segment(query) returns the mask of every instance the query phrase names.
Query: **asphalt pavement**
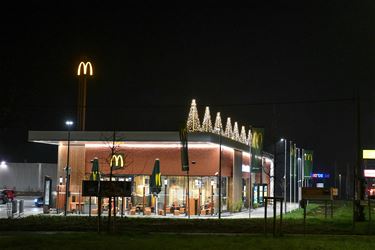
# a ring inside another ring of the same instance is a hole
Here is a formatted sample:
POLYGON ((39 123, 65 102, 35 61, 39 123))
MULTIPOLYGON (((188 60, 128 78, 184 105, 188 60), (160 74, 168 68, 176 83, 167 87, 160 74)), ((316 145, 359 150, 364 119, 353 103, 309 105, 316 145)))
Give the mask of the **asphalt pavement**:
MULTIPOLYGON (((33 215, 42 214, 43 212, 43 208, 41 207, 36 207, 34 203, 34 200, 39 197, 35 196, 18 196, 14 199, 18 201, 17 204, 17 213, 13 214, 13 217, 23 217, 33 215), (19 211, 19 203, 20 199, 24 201, 24 212, 20 214, 19 211)), ((8 218, 8 211, 7 204, 0 204, 0 218, 8 218)))

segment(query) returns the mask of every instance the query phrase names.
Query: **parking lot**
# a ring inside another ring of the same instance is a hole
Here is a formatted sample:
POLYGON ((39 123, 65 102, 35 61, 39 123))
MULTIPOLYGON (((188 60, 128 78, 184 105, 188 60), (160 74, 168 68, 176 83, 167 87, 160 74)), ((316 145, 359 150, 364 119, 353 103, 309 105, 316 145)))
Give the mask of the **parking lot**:
MULTIPOLYGON (((40 214, 43 212, 43 208, 41 207, 36 207, 34 203, 34 199, 38 198, 37 197, 31 196, 19 196, 14 200, 21 201, 19 200, 23 200, 24 202, 24 212, 23 214, 19 214, 19 207, 18 208, 17 206, 17 213, 14 214, 14 217, 17 217, 22 216, 20 217, 26 216, 40 214)), ((0 204, 0 218, 8 218, 7 209, 7 204, 0 204)), ((19 201, 18 204, 18 205, 19 206, 19 201)))

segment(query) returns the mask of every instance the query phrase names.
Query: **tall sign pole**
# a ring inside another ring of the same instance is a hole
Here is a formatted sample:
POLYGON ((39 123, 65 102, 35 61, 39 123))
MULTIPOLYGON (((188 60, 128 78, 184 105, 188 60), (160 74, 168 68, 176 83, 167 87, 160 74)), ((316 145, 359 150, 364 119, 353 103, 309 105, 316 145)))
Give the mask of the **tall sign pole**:
POLYGON ((79 78, 78 89, 78 93, 77 108, 78 106, 77 115, 78 129, 82 131, 86 130, 85 129, 86 121, 86 102, 87 96, 86 98, 87 92, 87 76, 93 76, 93 68, 91 62, 87 61, 89 62, 80 62, 80 63, 77 70, 77 75, 79 78))
MULTIPOLYGON (((354 195, 353 193, 354 201, 353 222, 358 221, 364 221, 365 219, 364 211, 364 207, 362 206, 360 201, 364 199, 365 194, 364 193, 365 188, 364 187, 364 180, 362 168, 361 145, 361 126, 360 105, 360 101, 359 88, 357 90, 355 101, 356 109, 356 130, 357 142, 356 163, 354 169, 354 195)), ((354 227, 354 222, 353 225, 354 227)))
POLYGON ((188 181, 187 185, 187 191, 186 195, 187 197, 186 201, 187 207, 187 213, 189 218, 190 218, 189 203, 189 166, 188 147, 188 131, 186 127, 184 127, 180 129, 179 133, 181 145, 181 157, 182 171, 186 171, 187 173, 187 177, 188 181))
POLYGON ((65 195, 64 212, 64 216, 68 215, 67 214, 69 200, 70 194, 70 170, 71 172, 69 161, 70 163, 70 138, 71 126, 73 126, 73 122, 71 121, 66 121, 65 123, 68 128, 68 136, 67 141, 68 139, 67 152, 67 159, 65 171, 66 171, 66 176, 65 195))

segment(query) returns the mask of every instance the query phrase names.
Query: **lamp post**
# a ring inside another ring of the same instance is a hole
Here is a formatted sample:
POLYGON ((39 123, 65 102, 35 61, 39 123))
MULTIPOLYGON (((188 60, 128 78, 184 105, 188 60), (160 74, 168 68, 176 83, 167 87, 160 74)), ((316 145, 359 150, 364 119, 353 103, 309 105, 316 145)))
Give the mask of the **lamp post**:
POLYGON ((286 178, 286 156, 287 144, 287 140, 283 138, 281 138, 280 142, 284 142, 284 183, 283 187, 284 191, 283 189, 284 195, 284 207, 285 213, 287 213, 287 209, 286 192, 286 187, 287 183, 286 178))
POLYGON ((64 210, 64 216, 68 215, 67 214, 67 211, 70 194, 70 169, 69 165, 70 147, 70 136, 71 126, 74 124, 73 121, 69 120, 65 122, 65 123, 68 129, 68 141, 67 156, 66 169, 65 167, 66 173, 66 186, 64 210))
POLYGON ((222 187, 222 183, 221 166, 221 161, 222 155, 221 142, 222 138, 221 134, 222 128, 221 127, 216 129, 217 133, 218 131, 219 137, 219 163, 218 180, 219 187, 218 202, 218 218, 221 219, 221 201, 222 187))
POLYGON ((339 174, 339 188, 338 189, 339 199, 341 199, 341 174, 339 174))
POLYGON ((214 185, 214 180, 211 180, 211 202, 212 204, 211 215, 213 215, 214 209, 214 187, 213 189, 214 185))
POLYGON ((164 190, 165 188, 164 197, 164 216, 166 216, 167 199, 167 190, 168 180, 166 179, 164 179, 164 190))
POLYGON ((59 178, 59 183, 57 187, 57 194, 56 205, 56 209, 58 215, 59 212, 59 200, 60 186, 61 186, 63 182, 63 178, 61 175, 59 178))

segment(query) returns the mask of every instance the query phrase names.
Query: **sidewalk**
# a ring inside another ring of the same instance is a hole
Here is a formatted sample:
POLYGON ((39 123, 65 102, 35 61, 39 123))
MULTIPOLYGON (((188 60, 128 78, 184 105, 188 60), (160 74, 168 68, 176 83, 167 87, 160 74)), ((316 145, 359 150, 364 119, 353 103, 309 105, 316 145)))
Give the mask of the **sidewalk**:
MULTIPOLYGON (((264 207, 260 207, 255 209, 251 209, 250 215, 248 209, 235 213, 226 212, 222 212, 221 218, 226 219, 235 219, 258 218, 264 218, 264 207)), ((154 214, 145 216, 141 212, 141 214, 132 215, 124 214, 123 217, 136 218, 164 218, 185 219, 189 217, 184 214, 178 215, 178 216, 171 214, 167 214, 166 216, 156 215, 154 214)), ((29 208, 24 210, 26 211, 19 217, 25 217, 33 215, 44 215, 41 208, 29 208)), ((202 216, 194 215, 189 216, 192 219, 218 219, 218 215, 217 214, 213 215, 200 215, 202 216)), ((0 205, 0 218, 7 218, 6 209, 6 205, 0 205)), ((294 203, 290 204, 288 202, 287 207, 287 213, 298 208, 298 203, 294 203)), ((267 217, 273 217, 273 206, 269 205, 267 208, 267 217)), ((88 214, 68 214, 68 216, 88 216, 88 214)), ((63 212, 58 214, 46 214, 46 216, 63 216, 63 212)), ((276 214, 279 215, 280 210, 280 206, 277 204, 276 214)), ((116 217, 121 217, 121 213, 117 213, 116 217)), ((18 214, 15 214, 15 218, 19 216, 18 214)), ((105 213, 101 216, 107 216, 105 213)), ((91 216, 97 216, 96 214, 91 216)), ((285 210, 282 212, 285 213, 285 210)))

